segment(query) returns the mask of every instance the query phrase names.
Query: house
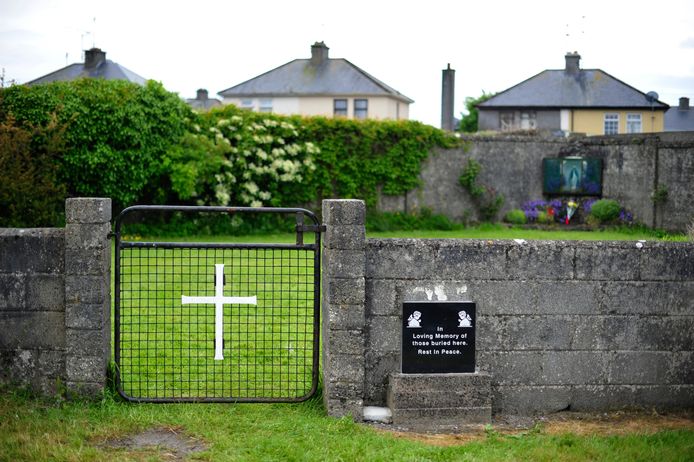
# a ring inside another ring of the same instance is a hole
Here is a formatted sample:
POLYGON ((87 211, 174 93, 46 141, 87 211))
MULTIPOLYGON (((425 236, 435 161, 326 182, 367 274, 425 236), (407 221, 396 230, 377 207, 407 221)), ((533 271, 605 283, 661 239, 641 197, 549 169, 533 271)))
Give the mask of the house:
POLYGON ((34 85, 48 83, 56 81, 68 81, 80 78, 102 78, 108 80, 126 80, 141 85, 145 85, 146 79, 124 67, 110 60, 106 59, 106 53, 98 48, 93 48, 89 50, 85 50, 85 62, 72 64, 44 76, 38 78, 27 83, 27 85, 34 85))
POLYGON ((630 86, 600 69, 580 69, 580 55, 575 52, 565 55, 565 69, 544 71, 500 93, 478 105, 479 115, 479 129, 499 131, 534 130, 568 133, 572 132, 593 135, 610 135, 614 134, 660 132, 664 130, 664 114, 670 106, 658 100, 655 93, 646 94, 630 86))
POLYGON ((322 42, 316 42, 311 48, 311 59, 296 59, 249 80, 219 92, 224 104, 234 104, 240 107, 262 112, 272 112, 282 114, 319 115, 333 117, 388 119, 409 119, 409 106, 413 101, 345 59, 329 58, 329 48, 322 42))
POLYGON ((210 109, 221 105, 221 101, 215 98, 209 98, 207 89, 198 89, 197 91, 196 98, 192 99, 186 99, 186 103, 194 109, 205 111, 210 109))
POLYGON ((685 97, 679 98, 679 103, 678 107, 671 107, 665 114, 665 131, 694 131, 694 112, 691 108, 689 102, 689 98, 685 97))

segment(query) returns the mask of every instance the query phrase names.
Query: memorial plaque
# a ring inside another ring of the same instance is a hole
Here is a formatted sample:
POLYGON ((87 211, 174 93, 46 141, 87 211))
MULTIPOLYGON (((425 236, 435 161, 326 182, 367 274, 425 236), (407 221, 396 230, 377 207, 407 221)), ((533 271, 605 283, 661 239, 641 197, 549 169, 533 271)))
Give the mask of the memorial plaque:
POLYGON ((476 312, 475 302, 463 302, 417 301, 419 302, 403 302, 402 336, 401 369, 403 373, 452 373, 475 372, 475 346, 476 312))

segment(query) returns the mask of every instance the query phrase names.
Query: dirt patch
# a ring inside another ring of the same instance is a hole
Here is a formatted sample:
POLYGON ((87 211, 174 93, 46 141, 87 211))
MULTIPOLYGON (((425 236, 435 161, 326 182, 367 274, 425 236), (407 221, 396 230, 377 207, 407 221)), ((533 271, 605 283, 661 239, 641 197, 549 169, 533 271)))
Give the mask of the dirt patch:
POLYGON ((155 455, 164 461, 179 461, 183 460, 193 453, 204 451, 207 447, 203 442, 184 434, 180 427, 157 427, 134 434, 115 439, 107 440, 99 446, 103 448, 127 450, 131 456, 137 458, 148 459, 155 455))
POLYGON ((694 430, 694 411, 688 411, 664 414, 635 411, 620 411, 600 414, 590 413, 562 412, 545 416, 529 417, 505 417, 495 418, 491 426, 478 425, 469 426, 457 433, 418 433, 383 425, 374 426, 380 431, 391 434, 395 437, 416 441, 437 446, 453 446, 486 439, 490 433, 509 436, 533 433, 552 435, 565 434, 569 433, 582 436, 593 435, 605 436, 635 434, 652 434, 660 431, 682 429, 694 430))

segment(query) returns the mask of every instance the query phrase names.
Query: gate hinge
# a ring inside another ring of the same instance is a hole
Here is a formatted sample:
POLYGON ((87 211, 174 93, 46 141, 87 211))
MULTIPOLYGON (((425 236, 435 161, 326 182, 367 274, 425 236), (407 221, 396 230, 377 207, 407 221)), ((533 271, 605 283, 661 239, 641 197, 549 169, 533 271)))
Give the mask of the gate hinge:
POLYGON ((116 233, 112 231, 107 234, 107 239, 112 239, 116 237, 116 233))

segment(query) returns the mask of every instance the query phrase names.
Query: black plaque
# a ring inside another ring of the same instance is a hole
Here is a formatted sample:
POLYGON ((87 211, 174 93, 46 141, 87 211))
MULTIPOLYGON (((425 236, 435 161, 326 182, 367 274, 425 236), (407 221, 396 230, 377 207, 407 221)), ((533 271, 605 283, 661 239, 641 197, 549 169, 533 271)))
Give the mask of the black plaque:
POLYGON ((476 312, 475 302, 463 302, 419 301, 421 302, 403 302, 401 367, 403 373, 452 373, 475 372, 475 346, 476 312))

